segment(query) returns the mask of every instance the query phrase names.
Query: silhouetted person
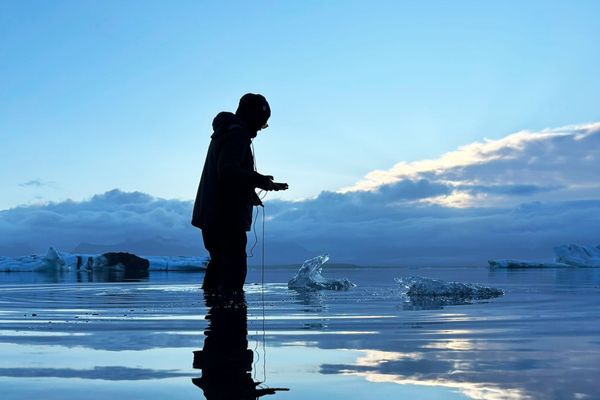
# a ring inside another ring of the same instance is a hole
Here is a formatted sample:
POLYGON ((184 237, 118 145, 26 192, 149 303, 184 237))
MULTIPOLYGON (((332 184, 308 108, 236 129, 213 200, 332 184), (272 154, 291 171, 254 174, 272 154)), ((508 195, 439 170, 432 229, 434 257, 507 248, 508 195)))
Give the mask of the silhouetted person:
POLYGON ((235 400, 256 399, 265 395, 274 394, 278 391, 289 389, 275 388, 258 388, 259 382, 254 382, 251 375, 254 352, 248 348, 247 333, 247 308, 243 294, 233 298, 205 296, 206 305, 209 309, 206 318, 209 322, 205 335, 203 350, 194 351, 193 367, 202 370, 202 377, 192 379, 193 383, 202 389, 207 400, 235 400))
POLYGON ((210 258, 202 287, 206 290, 242 291, 247 271, 246 248, 247 241, 246 232, 251 229, 252 219, 252 207, 263 205, 255 190, 259 188, 267 191, 287 189, 287 184, 273 182, 273 177, 261 174, 256 171, 251 144, 259 131, 266 128, 271 112, 269 104, 262 95, 249 93, 241 97, 236 113, 221 112, 214 118, 212 135, 193 210, 192 225, 201 229, 205 247, 209 253, 210 258))

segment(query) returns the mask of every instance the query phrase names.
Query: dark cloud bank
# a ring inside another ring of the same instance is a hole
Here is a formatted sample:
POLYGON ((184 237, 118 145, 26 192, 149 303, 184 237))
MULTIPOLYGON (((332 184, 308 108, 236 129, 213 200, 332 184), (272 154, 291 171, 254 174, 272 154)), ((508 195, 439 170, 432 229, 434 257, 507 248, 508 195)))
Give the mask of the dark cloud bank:
MULTIPOLYGON (((442 264, 483 264, 491 257, 550 257, 552 246, 564 243, 595 243, 600 225, 600 200, 591 200, 525 203, 513 208, 450 208, 436 205, 396 204, 398 197, 387 197, 396 190, 391 189, 387 193, 353 193, 343 194, 324 192, 315 199, 298 202, 271 201, 266 204, 266 237, 267 263, 299 263, 305 258, 323 252, 331 253, 333 261, 366 264, 435 265, 442 264)), ((16 208, 0 212, 1 248, 6 253, 22 253, 21 248, 41 253, 51 244, 68 251, 91 252, 111 250, 127 250, 145 254, 193 255, 203 253, 199 231, 189 225, 192 202, 157 199, 142 193, 129 193, 113 190, 83 202, 63 202, 44 206, 16 208)), ((410 197, 429 185, 424 182, 400 183, 414 189, 403 194, 410 197)), ((260 223, 257 228, 260 237, 260 223)))
MULTIPOLYGON (((300 263, 306 258, 326 252, 332 256, 332 261, 376 265, 484 265, 489 258, 550 258, 553 246, 567 243, 596 244, 600 241, 600 196, 596 177, 600 162, 600 129, 597 124, 585 128, 525 134, 507 141, 485 142, 495 146, 493 154, 486 158, 485 152, 477 148, 479 158, 473 163, 437 163, 431 171, 422 169, 410 176, 403 170, 390 182, 379 183, 368 189, 349 191, 343 193, 323 192, 316 198, 295 202, 277 200, 266 202, 266 263, 300 263), (453 200, 458 197, 465 200, 457 203, 453 200)), ((68 201, 40 206, 29 206, 0 211, 0 254, 11 255, 45 251, 50 244, 67 251, 90 252, 125 250, 141 254, 196 255, 204 253, 200 233, 189 224, 192 205, 190 201, 158 199, 140 192, 127 193, 116 189, 80 202, 68 201)), ((259 223, 256 230, 260 238, 261 227, 259 223)), ((248 242, 254 242, 252 232, 248 242)))

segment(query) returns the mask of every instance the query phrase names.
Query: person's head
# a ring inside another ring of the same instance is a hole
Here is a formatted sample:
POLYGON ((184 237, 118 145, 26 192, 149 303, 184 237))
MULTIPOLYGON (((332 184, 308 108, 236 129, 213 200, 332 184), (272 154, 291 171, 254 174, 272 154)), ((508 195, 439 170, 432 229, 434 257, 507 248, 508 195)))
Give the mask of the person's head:
POLYGON ((265 97, 259 94, 247 93, 241 97, 236 113, 236 115, 242 119, 248 126, 248 127, 254 131, 258 131, 267 127, 267 122, 271 114, 271 109, 265 97))

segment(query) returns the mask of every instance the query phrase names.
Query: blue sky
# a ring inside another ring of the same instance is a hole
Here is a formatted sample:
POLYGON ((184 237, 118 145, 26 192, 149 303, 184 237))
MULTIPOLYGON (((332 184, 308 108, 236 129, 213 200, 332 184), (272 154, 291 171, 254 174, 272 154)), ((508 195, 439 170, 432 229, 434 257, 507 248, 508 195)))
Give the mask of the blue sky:
POLYGON ((264 93, 274 110, 268 128, 255 139, 258 170, 290 184, 289 191, 268 196, 266 242, 269 263, 295 263, 329 251, 334 262, 395 265, 485 265, 489 258, 552 258, 552 247, 568 243, 598 245, 600 228, 600 82, 597 72, 600 61, 600 2, 484 1, 297 2, 5 1, 0 3, 0 143, 0 255, 40 253, 52 245, 66 251, 107 248, 146 254, 201 254, 199 232, 188 223, 215 113, 234 109, 243 92, 264 93))
POLYGON ((0 183, 4 189, 0 209, 46 201, 81 200, 110 189, 137 190, 165 198, 192 199, 207 146, 211 120, 218 111, 234 109, 240 95, 248 91, 266 94, 274 112, 269 129, 256 140, 258 168, 290 183, 291 190, 281 196, 294 200, 353 185, 372 170, 389 168, 397 162, 434 158, 457 147, 485 138, 496 139, 523 129, 535 130, 600 120, 600 81, 596 76, 600 58, 600 26, 597 22, 600 6, 597 2, 485 2, 467 1, 313 2, 85 1, 3 1, 0 5, 0 158, 0 183))

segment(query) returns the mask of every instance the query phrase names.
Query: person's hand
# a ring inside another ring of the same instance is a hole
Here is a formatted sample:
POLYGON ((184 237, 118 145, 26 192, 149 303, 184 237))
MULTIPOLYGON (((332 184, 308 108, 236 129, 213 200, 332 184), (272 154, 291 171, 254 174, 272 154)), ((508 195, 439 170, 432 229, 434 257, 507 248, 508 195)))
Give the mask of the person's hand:
POLYGON ((269 188, 266 190, 276 191, 287 190, 289 186, 287 185, 289 184, 285 183, 271 182, 269 188))
POLYGON ((274 177, 269 175, 262 175, 263 178, 261 183, 258 187, 264 190, 271 191, 276 191, 287 190, 288 188, 288 184, 286 183, 273 182, 274 177))

